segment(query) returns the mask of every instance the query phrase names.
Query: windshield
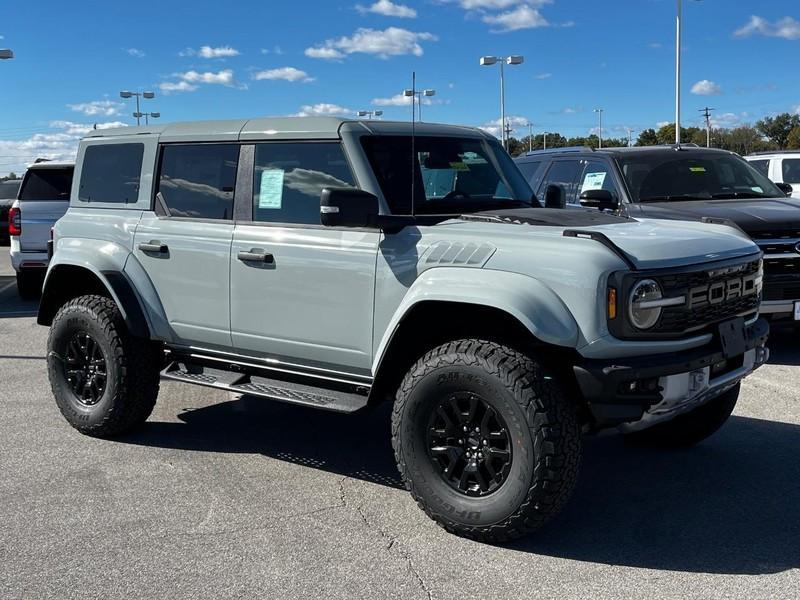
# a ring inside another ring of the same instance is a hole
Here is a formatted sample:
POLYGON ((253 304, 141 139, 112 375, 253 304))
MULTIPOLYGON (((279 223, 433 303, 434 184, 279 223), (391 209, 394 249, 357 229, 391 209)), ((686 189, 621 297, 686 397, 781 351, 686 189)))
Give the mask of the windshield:
MULTIPOLYGON (((498 143, 476 138, 451 138, 419 136, 414 138, 413 174, 414 178, 414 214, 457 214, 530 205, 532 191, 512 160, 498 143)), ((411 194, 412 163, 411 136, 364 136, 362 144, 393 214, 398 215, 412 214, 411 194)))
POLYGON ((69 199, 73 175, 73 167, 67 168, 41 168, 27 170, 19 196, 20 200, 29 201, 43 200, 41 201, 64 200, 69 199))
POLYGON ((633 202, 647 202, 747 198, 773 198, 786 196, 773 183, 740 157, 730 154, 705 152, 696 154, 689 151, 665 151, 652 153, 637 153, 617 158, 633 202))

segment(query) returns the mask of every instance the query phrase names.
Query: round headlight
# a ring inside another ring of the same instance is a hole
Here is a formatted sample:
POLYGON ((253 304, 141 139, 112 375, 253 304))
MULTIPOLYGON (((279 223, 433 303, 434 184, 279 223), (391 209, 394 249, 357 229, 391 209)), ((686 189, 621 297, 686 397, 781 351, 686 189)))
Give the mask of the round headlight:
POLYGON ((662 306, 649 306, 650 303, 662 299, 662 291, 659 285, 656 281, 649 279, 643 279, 636 283, 630 293, 628 311, 629 317, 631 322, 637 329, 644 330, 651 328, 657 323, 661 315, 662 310, 662 306))

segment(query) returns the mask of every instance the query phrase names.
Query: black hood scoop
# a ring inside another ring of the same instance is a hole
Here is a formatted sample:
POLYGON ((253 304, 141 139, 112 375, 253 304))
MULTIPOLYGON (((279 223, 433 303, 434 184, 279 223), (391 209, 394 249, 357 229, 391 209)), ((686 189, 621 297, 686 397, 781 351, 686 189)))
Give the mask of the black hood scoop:
POLYGON ((582 209, 532 208, 517 208, 500 210, 484 211, 460 216, 459 219, 474 221, 506 222, 512 224, 525 224, 537 226, 570 227, 587 227, 592 226, 635 222, 634 219, 618 216, 595 209, 582 209))

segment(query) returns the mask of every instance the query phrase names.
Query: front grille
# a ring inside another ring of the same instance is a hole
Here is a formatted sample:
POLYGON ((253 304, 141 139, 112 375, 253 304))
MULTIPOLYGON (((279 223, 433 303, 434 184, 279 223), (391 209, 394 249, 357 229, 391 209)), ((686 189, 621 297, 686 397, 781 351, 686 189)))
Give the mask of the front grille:
POLYGON ((752 237, 758 240, 767 240, 796 239, 800 239, 800 229, 791 229, 787 230, 783 230, 767 232, 751 232, 752 237))
POLYGON ((788 284, 776 282, 766 282, 764 286, 763 297, 763 301, 777 301, 800 300, 800 282, 788 284))
POLYGON ((765 258, 764 263, 764 274, 766 278, 772 277, 774 276, 793 275, 800 277, 800 255, 797 255, 797 258, 789 258, 773 259, 765 258))

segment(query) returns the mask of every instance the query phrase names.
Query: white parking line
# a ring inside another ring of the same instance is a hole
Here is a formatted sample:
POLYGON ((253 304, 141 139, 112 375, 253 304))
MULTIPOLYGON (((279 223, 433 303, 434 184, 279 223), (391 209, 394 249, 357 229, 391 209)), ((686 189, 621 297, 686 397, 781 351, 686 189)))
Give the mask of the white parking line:
POLYGON ((1 287, 0 288, 0 293, 4 292, 6 290, 11 288, 11 287, 16 285, 16 281, 12 280, 12 281, 6 284, 5 286, 1 287))

